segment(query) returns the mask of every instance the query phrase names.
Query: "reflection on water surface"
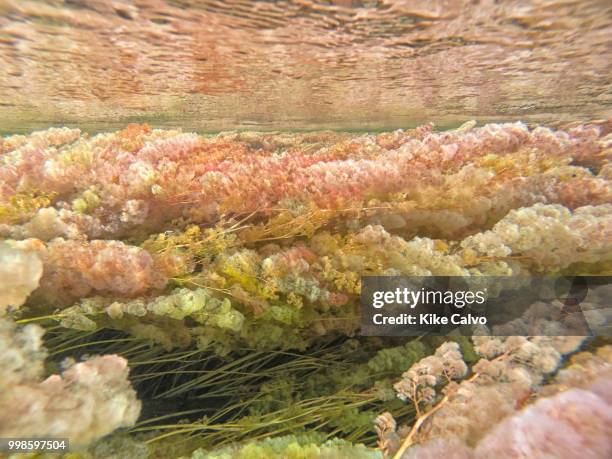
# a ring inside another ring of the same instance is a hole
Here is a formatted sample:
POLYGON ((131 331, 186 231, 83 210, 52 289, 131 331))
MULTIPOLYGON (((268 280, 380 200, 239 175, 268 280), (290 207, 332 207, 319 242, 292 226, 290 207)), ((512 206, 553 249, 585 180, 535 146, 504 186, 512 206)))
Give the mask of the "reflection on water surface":
POLYGON ((472 1, 344 0, 320 1, 175 0, 125 1, 91 0, 38 1, 0 0, 0 130, 13 132, 69 123, 88 128, 111 128, 132 120, 203 130, 243 128, 337 128, 370 129, 406 126, 434 119, 441 126, 475 118, 483 120, 520 119, 542 122, 597 118, 609 115, 612 98, 610 79, 612 67, 612 3, 605 0, 472 1))

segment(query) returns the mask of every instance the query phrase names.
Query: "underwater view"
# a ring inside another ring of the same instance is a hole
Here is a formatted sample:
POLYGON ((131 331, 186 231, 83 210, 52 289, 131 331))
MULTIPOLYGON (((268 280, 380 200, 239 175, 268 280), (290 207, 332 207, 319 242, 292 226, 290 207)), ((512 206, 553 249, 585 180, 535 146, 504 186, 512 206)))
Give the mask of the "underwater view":
POLYGON ((489 459, 612 458, 612 3, 608 0, 435 0, 0 0, 0 458, 15 459, 489 459))

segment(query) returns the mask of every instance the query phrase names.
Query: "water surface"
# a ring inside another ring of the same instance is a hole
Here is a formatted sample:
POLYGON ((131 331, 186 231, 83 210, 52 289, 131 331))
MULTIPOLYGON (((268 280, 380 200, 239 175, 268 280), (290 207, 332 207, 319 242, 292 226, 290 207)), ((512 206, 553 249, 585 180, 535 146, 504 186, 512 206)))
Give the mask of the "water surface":
POLYGON ((27 131, 61 123, 92 129, 111 129, 133 121, 205 131, 224 129, 380 129, 409 126, 432 120, 441 125, 452 125, 474 118, 485 121, 516 119, 539 122, 594 119, 612 114, 612 2, 605 0, 570 1, 566 0, 481 1, 335 0, 328 1, 166 0, 135 1, 81 0, 0 0, 0 131, 27 131))

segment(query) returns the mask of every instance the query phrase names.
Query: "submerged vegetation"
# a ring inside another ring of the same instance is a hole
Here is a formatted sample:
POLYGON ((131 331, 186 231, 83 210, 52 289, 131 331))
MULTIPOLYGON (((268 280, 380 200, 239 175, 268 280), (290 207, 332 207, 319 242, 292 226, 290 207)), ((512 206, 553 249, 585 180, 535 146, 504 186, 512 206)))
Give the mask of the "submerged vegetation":
POLYGON ((0 438, 20 434, 69 436, 76 450, 65 457, 327 458, 440 457, 515 457, 511 437, 538 426, 533 444, 521 446, 535 458, 539 447, 571 452, 588 443, 595 458, 610 453, 612 354, 607 346, 573 337, 489 338, 368 338, 359 336, 359 297, 363 275, 517 276, 531 274, 612 275, 612 124, 609 120, 557 129, 514 123, 480 126, 470 122, 452 131, 435 132, 432 125, 374 135, 352 135, 330 132, 299 134, 222 133, 211 137, 133 124, 118 132, 90 135, 65 127, 0 139, 0 275, 0 411, 17 414, 0 420, 0 438), (581 417, 579 430, 570 410, 581 417), (569 358, 587 343, 590 348, 569 358))

